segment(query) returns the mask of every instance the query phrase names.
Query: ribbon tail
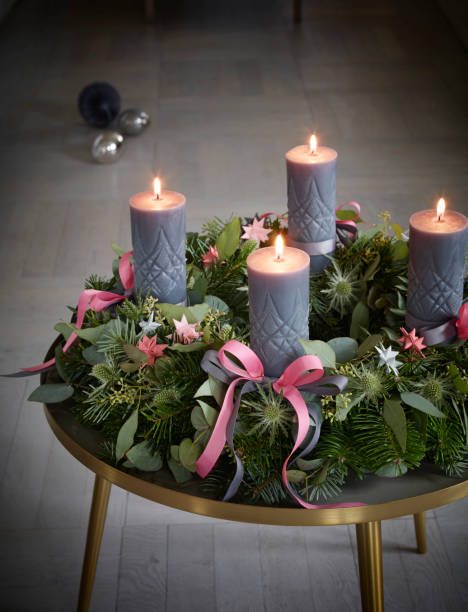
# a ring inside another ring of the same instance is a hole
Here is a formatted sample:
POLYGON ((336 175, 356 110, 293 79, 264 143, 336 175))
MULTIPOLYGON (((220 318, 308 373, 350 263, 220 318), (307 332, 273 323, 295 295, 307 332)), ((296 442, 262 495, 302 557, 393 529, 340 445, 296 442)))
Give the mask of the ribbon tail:
POLYGON ((293 448, 283 465, 282 472, 283 482, 291 496, 296 500, 298 504, 307 509, 319 509, 362 506, 367 505, 359 502, 351 502, 335 504, 321 505, 310 504, 304 500, 294 492, 287 478, 287 468, 292 457, 306 436, 309 426, 309 412, 305 403, 300 393, 297 388, 293 387, 284 389, 284 395, 294 408, 298 419, 298 431, 295 443, 293 448))
POLYGON ((318 408, 313 406, 307 406, 309 416, 314 422, 314 433, 310 441, 302 451, 297 455, 296 460, 303 457, 308 455, 315 447, 320 437, 321 427, 322 422, 321 415, 318 408))
MULTIPOLYGON (((126 296, 104 291, 94 290, 83 290, 79 297, 77 308, 77 318, 75 326, 77 329, 81 329, 87 309, 90 308, 98 312, 117 302, 124 300, 126 296)), ((47 362, 26 368, 22 368, 19 372, 2 376, 11 377, 17 377, 28 376, 47 371, 55 365, 55 357, 47 362)), ((79 336, 74 331, 63 346, 63 352, 67 352, 79 336)))
POLYGON ((227 437, 227 428, 232 414, 235 408, 234 403, 234 394, 237 383, 245 379, 241 378, 236 378, 229 386, 225 396, 221 410, 209 441, 203 452, 196 462, 196 468, 197 474, 204 479, 212 470, 222 452, 226 443, 227 437))
POLYGON ((243 394, 254 390, 256 386, 254 382, 249 381, 244 383, 237 397, 227 428, 227 433, 226 437, 228 445, 234 455, 236 462, 236 472, 224 496, 222 501, 228 501, 236 494, 243 479, 244 473, 244 468, 241 459, 235 452, 233 440, 235 424, 237 419, 240 403, 243 394))

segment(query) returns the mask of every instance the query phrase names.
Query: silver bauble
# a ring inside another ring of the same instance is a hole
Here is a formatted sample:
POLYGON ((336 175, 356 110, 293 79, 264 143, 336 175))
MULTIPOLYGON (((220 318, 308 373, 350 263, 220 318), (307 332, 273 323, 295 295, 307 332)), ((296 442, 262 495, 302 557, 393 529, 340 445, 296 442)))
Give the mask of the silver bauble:
POLYGON ((111 163, 117 160, 122 153, 124 140, 123 135, 115 131, 107 131, 109 132, 100 133, 93 142, 92 149, 92 155, 95 160, 100 163, 111 163))
POLYGON ((118 126, 124 135, 137 135, 143 131, 150 122, 150 117, 145 111, 138 109, 127 109, 120 114, 118 118, 118 126))

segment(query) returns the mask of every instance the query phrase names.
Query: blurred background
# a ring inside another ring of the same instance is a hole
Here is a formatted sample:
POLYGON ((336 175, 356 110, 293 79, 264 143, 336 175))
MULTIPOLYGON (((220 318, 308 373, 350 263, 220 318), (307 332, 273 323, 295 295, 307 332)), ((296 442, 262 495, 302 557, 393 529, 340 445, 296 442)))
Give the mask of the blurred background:
MULTIPOLYGON (((407 228, 411 211, 432 207, 442 194, 450 207, 468 215, 468 4, 460 0, 302 0, 302 23, 294 23, 293 0, 183 0, 173 1, 1 0, 0 5, 0 178, 2 295, 0 313, 1 373, 39 363, 54 337, 53 324, 69 315, 65 304, 75 304, 85 275, 109 273, 112 259, 111 241, 130 249, 129 195, 149 188, 156 173, 167 187, 187 196, 188 229, 195 230, 209 217, 286 211, 285 151, 316 133, 320 142, 339 151, 337 202, 359 201, 365 221, 376 222, 379 211, 390 210, 393 220, 407 228), (98 164, 91 156, 91 143, 100 131, 87 126, 77 111, 77 97, 83 86, 94 81, 108 81, 120 92, 123 108, 139 107, 149 114, 152 122, 140 136, 126 138, 121 158, 111 165, 98 164)), ((248 526, 197 517, 150 503, 113 487, 91 610, 239 611, 356 610, 360 608, 353 529, 345 527, 303 529, 248 526)), ((1 380, 0 464, 1 482, 0 520, 0 609, 9 611, 72 610, 75 606, 94 476, 71 457, 52 436, 40 405, 25 401, 38 379, 1 380)), ((383 524, 386 610, 468 610, 466 500, 428 514, 429 553, 424 557, 414 554, 412 519, 389 520, 383 524)))

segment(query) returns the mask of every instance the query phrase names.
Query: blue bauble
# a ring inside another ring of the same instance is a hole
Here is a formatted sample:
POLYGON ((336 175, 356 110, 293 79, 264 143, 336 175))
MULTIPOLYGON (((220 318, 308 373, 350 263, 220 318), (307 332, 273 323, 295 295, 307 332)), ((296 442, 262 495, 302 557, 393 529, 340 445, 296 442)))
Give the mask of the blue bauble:
POLYGON ((118 114, 120 110, 120 96, 116 89, 108 83, 100 82, 96 82, 88 85, 79 93, 78 104, 79 111, 82 116, 91 126, 99 128, 106 128, 118 114))

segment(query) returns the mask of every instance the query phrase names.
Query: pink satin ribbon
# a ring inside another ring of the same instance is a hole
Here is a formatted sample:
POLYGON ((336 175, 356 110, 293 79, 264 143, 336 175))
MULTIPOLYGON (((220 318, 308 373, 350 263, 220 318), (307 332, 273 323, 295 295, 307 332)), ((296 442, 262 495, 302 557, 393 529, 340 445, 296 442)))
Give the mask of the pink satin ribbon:
MULTIPOLYGON (((226 393, 221 410, 210 439, 204 451, 197 461, 197 472, 203 479, 212 470, 223 450, 227 439, 227 428, 234 409, 234 395, 237 384, 243 381, 262 381, 264 377, 264 369, 262 363, 258 357, 250 348, 235 340, 231 340, 222 347, 218 354, 220 362, 224 368, 238 376, 230 384, 226 393), (229 358, 226 353, 230 354, 240 362, 240 366, 229 358)), ((298 426, 297 436, 293 449, 285 461, 282 468, 282 475, 283 481, 288 491, 301 506, 308 509, 350 507, 365 505, 361 503, 346 503, 326 505, 313 505, 301 499, 292 489, 287 478, 287 471, 290 460, 305 439, 309 429, 309 415, 306 404, 298 388, 316 381, 322 377, 324 372, 322 364, 318 357, 309 355, 298 358, 287 367, 279 379, 273 383, 273 389, 278 394, 282 392, 284 396, 293 407, 297 416, 298 426)))
POLYGON ((468 339, 468 303, 464 303, 461 307, 459 311, 459 318, 457 319, 455 324, 457 329, 457 334, 460 339, 468 339))
MULTIPOLYGON (((83 323, 85 314, 88 308, 97 312, 101 311, 113 304, 123 300, 128 296, 127 292, 134 288, 134 267, 130 262, 130 257, 134 252, 130 251, 122 255, 119 264, 119 275, 126 294, 122 295, 106 291, 92 290, 94 289, 84 290, 79 296, 77 308, 77 318, 75 326, 79 330, 83 323)), ((22 371, 34 373, 43 371, 55 364, 55 358, 44 363, 34 366, 26 368, 21 368, 22 371)), ((63 352, 66 352, 74 343, 78 336, 74 331, 68 339, 63 347, 63 352)))

